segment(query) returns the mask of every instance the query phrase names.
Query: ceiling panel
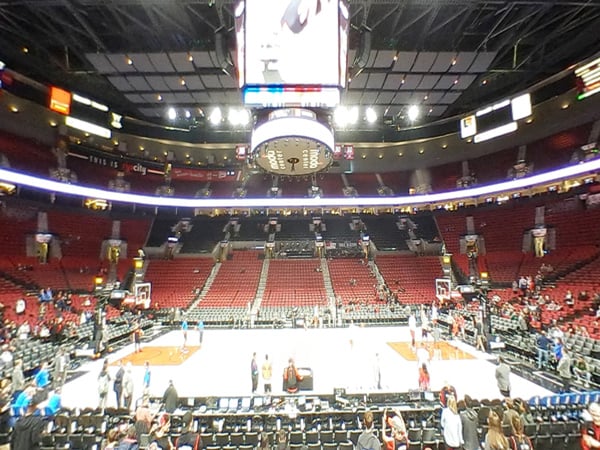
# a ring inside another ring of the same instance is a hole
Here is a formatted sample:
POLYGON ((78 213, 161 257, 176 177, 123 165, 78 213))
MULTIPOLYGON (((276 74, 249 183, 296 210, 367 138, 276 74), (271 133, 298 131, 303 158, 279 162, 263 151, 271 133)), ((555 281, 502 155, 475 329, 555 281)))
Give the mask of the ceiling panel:
POLYGON ((94 66, 97 71, 102 74, 114 73, 116 68, 114 68, 105 54, 95 53, 87 53, 86 57, 90 63, 94 66))
POLYGON ((166 73, 175 72, 175 69, 171 63, 166 53, 149 53, 148 56, 154 67, 154 71, 166 73))
POLYGON ((345 104, 359 103, 362 95, 362 91, 356 90, 347 90, 343 95, 343 99, 342 103, 345 104))
POLYGON ((427 94, 427 99, 424 99, 423 102, 425 104, 434 104, 438 103, 445 93, 441 91, 432 91, 427 94))
POLYGON ((226 96, 224 92, 220 91, 211 91, 210 96, 212 101, 221 104, 226 104, 226 96))
POLYGON ((378 96, 376 102, 376 103, 381 104, 386 104, 391 103, 396 94, 396 92, 392 91, 381 91, 378 96))
POLYGON ((446 111, 447 107, 446 105, 435 105, 430 108, 431 112, 429 112, 430 117, 431 116, 435 116, 436 117, 441 115, 446 111))
POLYGON ((132 65, 128 65, 126 55, 122 54, 109 54, 106 55, 109 60, 111 64, 115 68, 117 72, 136 72, 136 68, 132 65))
POLYGON ((440 100, 441 105, 442 104, 451 104, 458 100, 458 98, 463 94, 460 92, 447 92, 440 100))
POLYGON ((201 79, 203 83, 206 87, 208 89, 219 88, 219 90, 222 86, 218 76, 216 75, 201 75, 201 79))
POLYGON ((368 75, 364 73, 360 73, 359 75, 352 79, 351 83, 349 85, 349 89, 361 89, 365 87, 367 79, 368 79, 368 75))
POLYGON ((393 103, 398 104, 409 104, 412 93, 411 91, 400 91, 399 93, 398 91, 393 101, 393 103))
POLYGON ((392 69, 395 72, 409 72, 413 65, 417 55, 417 52, 399 52, 397 59, 392 69))
POLYGON ((160 104, 164 102, 164 100, 159 100, 157 94, 151 93, 147 93, 145 94, 141 94, 142 98, 144 99, 145 103, 155 103, 160 104))
POLYGON ((374 68, 389 68, 394 62, 393 58, 397 55, 395 50, 379 50, 376 55, 373 65, 374 68))
POLYGON ((134 90, 132 86, 130 85, 125 77, 119 76, 111 76, 107 77, 108 81, 120 91, 130 91, 134 90))
POLYGON ((153 72, 156 70, 148 57, 148 55, 144 53, 135 53, 127 55, 133 62, 133 65, 138 72, 153 72))
POLYGON ((496 52, 481 52, 477 54, 475 59, 469 68, 469 72, 474 73, 479 73, 486 72, 489 67, 493 61, 496 55, 496 52))
POLYGON ((134 90, 141 91, 148 91, 152 89, 143 76, 129 76, 128 75, 127 80, 129 83, 134 89, 134 90))
POLYGON ((194 100, 190 92, 178 92, 174 94, 176 103, 186 103, 184 104, 194 103, 194 100))
POLYGON ((155 75, 156 76, 146 76, 146 79, 155 91, 168 91, 169 89, 163 78, 163 77, 155 75))
POLYGON ((191 94, 195 101, 199 103, 205 104, 210 102, 210 98, 207 92, 192 92, 191 94))
POLYGON ((466 74, 462 74, 458 79, 458 83, 454 84, 452 87, 453 90, 464 90, 468 88, 476 79, 478 75, 466 74))
POLYGON ((186 85, 189 90, 204 90, 205 88, 198 75, 186 75, 185 78, 186 85))
POLYGON ((452 67, 452 63, 456 56, 456 52, 439 52, 430 70, 431 72, 440 73, 444 73, 448 71, 452 67))
POLYGON ((200 69, 205 69, 217 67, 216 62, 217 64, 217 57, 214 52, 204 51, 199 52, 190 52, 194 60, 194 66, 200 69))
POLYGON ((400 86, 403 78, 403 74, 399 74, 393 73, 392 74, 388 74, 385 82, 383 86, 383 89, 392 90, 397 90, 400 86))
POLYGON ((163 78, 166 84, 169 88, 170 90, 174 91, 187 90, 186 84, 182 84, 182 80, 183 78, 179 76, 165 76, 163 78))
POLYGON ((409 74, 404 78, 404 82, 399 89, 404 90, 412 90, 417 88, 417 87, 420 83, 423 76, 419 74, 409 74))
POLYGON ((125 94, 125 97, 130 101, 134 103, 145 103, 145 101, 141 95, 137 94, 125 94))
POLYGON ((220 81, 223 88, 230 89, 237 89, 238 85, 237 80, 234 80, 234 78, 226 74, 224 74, 218 76, 220 81))
POLYGON ((436 74, 437 75, 424 75, 422 79, 417 88, 421 90, 428 90, 433 88, 436 84, 440 77, 440 76, 436 74))
POLYGON ((466 72, 469 68, 478 53, 472 52, 460 52, 456 57, 456 64, 450 67, 449 72, 453 73, 458 72, 466 72))
POLYGON ((454 82, 457 78, 457 75, 443 75, 438 82, 435 87, 435 89, 440 90, 447 90, 451 88, 454 84, 454 82))
POLYGON ((171 92, 167 92, 163 94, 162 93, 163 103, 166 104, 171 104, 175 103, 175 94, 171 92))
POLYGON ((385 78, 386 74, 385 73, 381 73, 377 72, 379 73, 372 73, 369 75, 366 87, 372 89, 381 89, 383 85, 385 78))
POLYGON ((170 59, 172 64, 178 72, 191 72, 195 71, 195 69, 192 61, 189 60, 191 55, 190 53, 180 52, 175 53, 169 53, 168 55, 170 59))
POLYGON ((369 105, 374 104, 376 99, 377 99, 378 93, 377 91, 364 91, 361 100, 361 104, 365 105, 369 105))
POLYGON ((437 56, 437 54, 433 52, 420 52, 417 57, 411 69, 412 72, 429 72, 437 56))

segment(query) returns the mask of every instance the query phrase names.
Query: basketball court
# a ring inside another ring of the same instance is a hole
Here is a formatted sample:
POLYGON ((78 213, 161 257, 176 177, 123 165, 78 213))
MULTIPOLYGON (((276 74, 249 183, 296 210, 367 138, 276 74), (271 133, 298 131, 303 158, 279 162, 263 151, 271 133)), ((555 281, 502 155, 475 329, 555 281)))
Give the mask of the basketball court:
MULTIPOLYGON (((116 373, 118 361, 131 362, 135 388, 134 399, 141 398, 144 361, 150 362, 151 374, 150 396, 161 397, 168 385, 169 380, 173 381, 180 397, 241 397, 251 395, 251 380, 250 367, 252 355, 256 351, 259 369, 268 353, 273 369, 272 385, 274 394, 282 393, 282 375, 289 358, 293 358, 298 368, 310 368, 313 373, 313 390, 305 394, 331 394, 335 388, 344 388, 349 392, 405 392, 418 388, 418 368, 410 343, 408 327, 353 327, 342 329, 297 329, 205 330, 202 346, 198 345, 198 332, 188 331, 188 346, 185 352, 181 350, 183 336, 180 330, 172 331, 144 344, 142 352, 135 353, 132 344, 108 356, 111 377, 116 373), (377 390, 377 371, 381 372, 382 390, 377 390)), ((494 357, 459 341, 438 342, 440 350, 430 362, 431 388, 438 391, 447 381, 456 387, 460 399, 465 393, 479 399, 500 397, 496 384, 494 357)), ((86 362, 77 370, 84 373, 66 384, 63 390, 63 405, 70 407, 94 407, 98 405, 97 380, 102 364, 101 360, 86 362)), ((512 397, 529 398, 536 395, 548 395, 552 392, 512 373, 512 397)), ((115 406, 114 395, 109 395, 108 406, 115 406)), ((258 394, 262 394, 263 382, 261 378, 258 394)))

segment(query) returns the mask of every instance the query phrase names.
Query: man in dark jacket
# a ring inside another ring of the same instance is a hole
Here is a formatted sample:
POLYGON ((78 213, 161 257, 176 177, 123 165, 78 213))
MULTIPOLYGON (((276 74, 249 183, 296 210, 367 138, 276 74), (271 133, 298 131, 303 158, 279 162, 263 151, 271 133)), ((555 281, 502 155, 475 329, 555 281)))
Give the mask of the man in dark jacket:
POLYGON ((163 395, 162 401, 163 401, 165 411, 171 414, 175 411, 178 406, 178 394, 173 384, 172 380, 170 380, 169 385, 163 395))
POLYGON ((11 439, 11 450, 36 450, 40 448, 41 435, 46 425, 46 422, 43 417, 35 415, 34 414, 39 403, 43 402, 43 396, 36 392, 32 398, 28 406, 26 414, 22 417, 18 419, 14 427, 11 439))
POLYGON ((464 400, 465 407, 460 413, 460 417, 462 424, 463 439, 464 443, 463 446, 464 450, 478 450, 480 447, 477 429, 478 425, 478 412, 473 408, 474 404, 473 400, 467 395, 465 395, 464 400))
POLYGON ((183 449, 200 450, 202 447, 202 442, 199 434, 192 431, 193 429, 192 425, 193 417, 192 413, 189 411, 187 411, 182 418, 182 422, 184 427, 184 432, 177 439, 175 443, 175 449, 183 449))

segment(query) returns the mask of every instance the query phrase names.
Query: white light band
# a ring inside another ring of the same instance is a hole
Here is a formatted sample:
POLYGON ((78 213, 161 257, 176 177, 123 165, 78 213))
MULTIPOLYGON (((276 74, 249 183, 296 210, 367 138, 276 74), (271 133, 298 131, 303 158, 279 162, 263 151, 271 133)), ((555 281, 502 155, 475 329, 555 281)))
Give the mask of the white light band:
POLYGON ((67 116, 65 120, 65 124, 70 127, 102 137, 107 139, 111 139, 111 130, 107 128, 99 126, 83 120, 75 118, 71 116, 67 116))
POLYGON ((165 197, 126 193, 122 193, 95 188, 63 183, 56 181, 32 176, 2 168, 0 168, 0 180, 37 189, 74 196, 97 198, 121 202, 154 206, 200 208, 239 208, 260 207, 265 208, 328 207, 379 207, 417 205, 469 199, 527 188, 537 185, 592 173, 600 169, 600 158, 587 162, 532 176, 490 185, 441 193, 394 197, 336 198, 254 198, 236 199, 232 198, 208 199, 165 197))

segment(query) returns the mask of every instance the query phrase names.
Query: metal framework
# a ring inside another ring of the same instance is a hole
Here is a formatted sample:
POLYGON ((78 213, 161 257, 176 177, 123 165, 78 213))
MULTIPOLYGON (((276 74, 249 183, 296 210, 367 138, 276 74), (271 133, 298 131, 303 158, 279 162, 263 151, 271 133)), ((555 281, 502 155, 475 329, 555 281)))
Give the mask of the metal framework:
MULTIPOLYGON (((350 74, 365 77, 364 86, 351 86, 345 98, 346 103, 365 104, 371 100, 387 111, 400 114, 406 104, 422 96, 440 94, 438 101, 430 101, 432 119, 455 114, 523 88, 576 62, 591 56, 600 49, 600 1, 400 0, 350 0, 351 24, 350 49, 358 49, 361 30, 370 29, 372 39, 370 63, 350 74), (488 64, 483 64, 477 70, 467 67, 460 71, 449 68, 435 69, 437 58, 449 58, 453 55, 480 55, 485 53, 490 56, 488 64), (387 66, 379 59, 395 53, 415 56, 414 65, 427 55, 432 59, 431 68, 426 65, 395 68, 391 57, 387 66), (400 88, 392 82, 399 74, 421 76, 420 81, 401 96, 395 94, 400 88), (446 74, 471 80, 463 86, 441 87, 441 79, 446 74), (385 74, 376 81, 376 74, 385 74)), ((146 114, 158 106, 148 101, 132 101, 127 92, 107 80, 109 76, 125 76, 117 70, 113 74, 99 73, 88 55, 177 53, 214 50, 216 31, 225 30, 229 49, 233 49, 233 9, 236 2, 229 0, 104 0, 14 0, 0 2, 0 59, 38 80, 57 83, 86 92, 103 92, 103 99, 129 113, 146 114)), ((193 72, 177 71, 176 75, 208 75, 221 73, 219 66, 194 68, 193 72)), ((222 83, 216 87, 203 86, 201 90, 235 91, 235 87, 222 83)), ((160 89, 135 89, 135 95, 158 94, 160 89)), ((165 75, 157 71, 151 74, 140 70, 138 76, 165 75)), ((183 105, 200 104, 192 94, 193 102, 181 101, 183 105)))

